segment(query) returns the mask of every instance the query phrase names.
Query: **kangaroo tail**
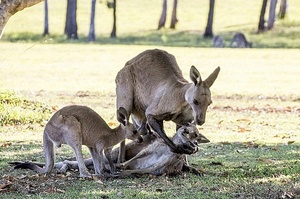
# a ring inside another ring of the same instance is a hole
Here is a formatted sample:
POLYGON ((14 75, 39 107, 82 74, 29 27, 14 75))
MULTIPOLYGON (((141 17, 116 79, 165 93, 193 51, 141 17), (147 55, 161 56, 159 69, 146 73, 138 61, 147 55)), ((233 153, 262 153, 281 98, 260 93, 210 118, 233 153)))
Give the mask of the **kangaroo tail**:
POLYGON ((43 170, 44 169, 37 164, 32 162, 23 162, 25 163, 20 163, 15 166, 14 169, 29 169, 37 172, 42 173, 43 170))
POLYGON ((47 129, 47 125, 46 127, 43 136, 43 142, 44 152, 46 160, 46 162, 45 164, 41 163, 27 162, 13 162, 10 164, 15 164, 14 169, 29 169, 35 171, 39 173, 50 173, 54 167, 54 160, 55 156, 54 151, 54 145, 53 143, 48 136, 47 129))

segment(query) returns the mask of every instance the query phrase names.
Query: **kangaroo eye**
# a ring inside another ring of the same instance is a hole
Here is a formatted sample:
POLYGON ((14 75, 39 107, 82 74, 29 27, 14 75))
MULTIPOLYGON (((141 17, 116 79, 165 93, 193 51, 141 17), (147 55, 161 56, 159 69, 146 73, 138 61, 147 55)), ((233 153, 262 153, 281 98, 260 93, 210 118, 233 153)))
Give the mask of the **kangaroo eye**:
POLYGON ((133 134, 137 134, 138 133, 135 129, 133 132, 133 134))
POLYGON ((195 105, 199 105, 199 102, 195 99, 194 98, 193 102, 195 105))

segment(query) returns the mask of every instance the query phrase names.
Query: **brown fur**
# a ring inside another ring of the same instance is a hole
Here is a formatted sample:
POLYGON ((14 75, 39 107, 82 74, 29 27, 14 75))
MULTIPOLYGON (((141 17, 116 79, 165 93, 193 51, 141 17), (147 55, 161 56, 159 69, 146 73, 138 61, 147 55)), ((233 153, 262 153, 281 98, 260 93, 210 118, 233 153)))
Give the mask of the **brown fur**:
POLYGON ((81 150, 82 145, 86 145, 89 149, 92 157, 94 168, 96 174, 104 174, 104 160, 105 156, 109 160, 110 172, 116 172, 110 156, 112 147, 127 138, 134 139, 138 138, 139 136, 134 126, 128 122, 127 114, 125 109, 121 108, 118 111, 118 119, 122 124, 112 130, 101 117, 93 110, 85 106, 71 105, 73 106, 68 106, 61 109, 54 114, 46 125, 43 137, 43 143, 46 160, 45 168, 42 168, 37 165, 29 165, 19 168, 29 168, 40 173, 50 173, 54 166, 54 145, 60 147, 63 143, 71 146, 75 153, 80 173, 80 177, 88 177, 91 175, 85 165, 81 150))
MULTIPOLYGON (((189 83, 184 78, 174 56, 162 50, 155 49, 153 50, 147 50, 141 53, 126 63, 124 67, 118 72, 116 79, 117 107, 124 107, 133 118, 137 124, 143 124, 148 123, 174 151, 180 153, 189 153, 181 146, 176 146, 165 134, 163 126, 163 121, 171 120, 179 126, 185 125, 190 122, 194 121, 198 125, 202 125, 205 121, 205 116, 207 108, 211 102, 211 94, 209 89, 219 74, 220 69, 219 67, 203 82, 199 73, 193 65, 190 70, 190 77, 193 83, 189 83)), ((124 160, 123 156, 120 162, 124 160)))
MULTIPOLYGON (((145 147, 137 153, 134 157, 120 165, 124 169, 120 175, 125 176, 132 174, 149 174, 158 175, 167 174, 167 175, 179 173, 182 171, 184 166, 188 167, 186 160, 186 155, 182 154, 174 153, 167 144, 160 139, 156 139, 152 143, 145 147)), ((172 140, 175 144, 184 146, 190 153, 194 153, 198 151, 197 143, 196 145, 195 142, 197 140, 201 143, 206 143, 210 141, 199 133, 197 129, 193 124, 189 126, 184 126, 179 128, 176 133, 173 137, 172 140)))
POLYGON ((244 34, 240 32, 239 32, 235 33, 235 34, 230 44, 230 47, 234 47, 233 44, 236 44, 236 47, 239 48, 252 48, 252 42, 248 42, 244 34))
MULTIPOLYGON (((189 166, 185 155, 181 154, 176 154, 170 150, 170 148, 159 138, 157 138, 154 134, 150 133, 143 136, 143 142, 133 141, 125 145, 125 160, 128 161, 133 158, 139 153, 146 153, 146 163, 141 158, 137 158, 139 163, 133 167, 129 165, 127 168, 135 171, 128 171, 124 170, 121 175, 125 176, 134 173, 151 173, 156 175, 169 174, 175 174, 182 171, 191 171, 199 175, 199 171, 189 166), (165 159, 158 158, 159 155, 164 155, 165 159), (151 165, 151 169, 144 170, 151 165), (136 171, 137 169, 135 168, 141 168, 141 171, 136 171)), ((210 142, 206 137, 199 133, 198 129, 193 124, 186 126, 182 127, 177 130, 177 134, 185 132, 185 139, 179 138, 180 144, 187 146, 191 145, 194 150, 195 145, 189 142, 204 143, 210 142)), ((65 161, 59 162, 54 165, 57 170, 61 172, 65 172, 69 169, 78 169, 78 162, 69 160, 63 160, 65 161)), ((38 163, 28 162, 12 162, 11 164, 17 165, 14 168, 25 168, 32 169, 36 165, 41 166, 45 164, 38 163)), ((112 151, 112 160, 116 163, 118 158, 119 148, 117 148, 112 151)), ((93 164, 92 157, 83 161, 88 168, 93 168, 93 164)), ((176 139, 175 135, 173 139, 176 139)))

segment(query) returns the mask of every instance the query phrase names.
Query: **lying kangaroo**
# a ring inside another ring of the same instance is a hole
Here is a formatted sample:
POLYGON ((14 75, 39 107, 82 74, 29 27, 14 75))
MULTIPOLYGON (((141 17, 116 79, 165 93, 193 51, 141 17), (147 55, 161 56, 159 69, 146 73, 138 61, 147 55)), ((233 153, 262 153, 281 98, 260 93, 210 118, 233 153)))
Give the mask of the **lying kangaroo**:
MULTIPOLYGON (((182 171, 184 167, 188 167, 186 160, 186 155, 182 154, 174 153, 165 142, 160 139, 157 139, 149 145, 145 147, 137 154, 129 160, 125 162, 120 164, 121 168, 126 169, 121 172, 120 176, 126 176, 132 174, 147 174, 160 175, 165 174, 169 175, 178 173, 182 171)), ((210 141, 200 134, 202 136, 199 136, 199 133, 195 126, 185 126, 179 128, 176 133, 173 137, 172 140, 175 144, 184 146, 190 153, 194 153, 198 151, 197 144, 193 141, 197 139, 202 143, 206 143, 210 141)))
POLYGON ((230 44, 230 47, 233 47, 234 42, 235 43, 237 48, 252 48, 252 42, 248 42, 244 34, 240 32, 237 32, 234 36, 230 44))
POLYGON ((213 39, 213 47, 225 48, 223 47, 225 47, 225 43, 223 38, 220 36, 215 36, 213 39))
MULTIPOLYGON (((219 74, 220 67, 216 68, 215 70, 206 80, 202 81, 199 72, 193 65, 190 70, 190 77, 193 83, 189 83, 183 76, 174 56, 162 50, 156 49, 152 50, 147 50, 141 53, 126 63, 124 67, 117 73, 116 83, 117 107, 124 107, 136 122, 134 123, 145 125, 147 122, 161 137, 171 148, 176 153, 191 153, 181 146, 177 146, 167 137, 163 127, 163 121, 171 120, 177 124, 177 126, 182 126, 194 120, 195 124, 202 125, 205 121, 206 110, 211 103, 211 95, 210 88, 219 74)), ((124 157, 122 157, 121 163, 124 161, 124 157)))
POLYGON ((139 137, 139 135, 134 126, 128 122, 128 115, 125 109, 121 107, 117 110, 118 120, 121 124, 112 130, 101 117, 93 110, 85 106, 70 105, 72 106, 67 106, 61 109, 54 114, 46 125, 43 137, 43 143, 46 160, 46 166, 42 168, 35 164, 24 164, 19 168, 28 168, 41 173, 50 173, 54 166, 54 144, 59 147, 63 144, 67 144, 72 147, 75 153, 80 173, 80 177, 90 177, 91 175, 85 165, 82 153, 82 145, 86 145, 89 149, 92 157, 94 168, 96 174, 104 174, 104 158, 106 157, 109 163, 111 173, 115 173, 115 167, 110 156, 112 147, 127 138, 131 139, 135 139, 139 137))

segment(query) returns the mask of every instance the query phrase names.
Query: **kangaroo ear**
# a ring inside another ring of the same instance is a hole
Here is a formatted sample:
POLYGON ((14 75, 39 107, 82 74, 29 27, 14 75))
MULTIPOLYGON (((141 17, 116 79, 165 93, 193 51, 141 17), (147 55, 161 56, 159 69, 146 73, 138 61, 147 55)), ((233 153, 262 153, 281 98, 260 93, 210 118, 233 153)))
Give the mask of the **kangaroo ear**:
POLYGON ((125 126, 128 124, 128 114, 125 108, 121 107, 117 110, 117 119, 119 122, 125 126))
POLYGON ((217 67, 209 77, 204 81, 205 85, 208 85, 206 86, 211 87, 214 82, 218 76, 218 75, 220 71, 220 67, 217 67))
POLYGON ((195 85, 196 87, 196 85, 200 85, 202 81, 199 71, 197 70, 195 66, 191 66, 190 73, 190 78, 193 82, 195 85))

